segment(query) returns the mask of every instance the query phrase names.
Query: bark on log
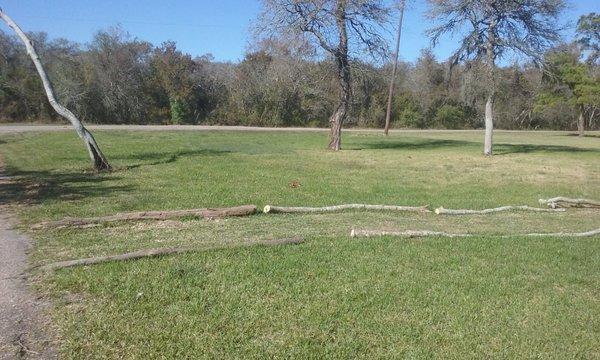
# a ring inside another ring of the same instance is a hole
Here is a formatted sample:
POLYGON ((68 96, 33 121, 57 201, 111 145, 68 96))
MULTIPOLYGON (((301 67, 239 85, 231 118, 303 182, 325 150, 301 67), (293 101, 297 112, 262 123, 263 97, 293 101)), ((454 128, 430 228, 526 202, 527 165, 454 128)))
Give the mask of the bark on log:
POLYGON ((96 141, 90 132, 86 129, 78 118, 68 109, 59 103, 56 99, 52 85, 43 67, 39 57, 32 43, 16 23, 6 14, 0 9, 0 17, 10 28, 14 30, 17 35, 24 44, 29 55, 41 79, 49 102, 53 109, 61 116, 68 120, 75 129, 78 135, 85 144, 94 167, 97 170, 110 170, 111 168, 106 158, 100 149, 96 141))
POLYGON ((523 236, 540 237, 544 236, 555 237, 590 237, 598 235, 600 235, 600 228, 596 229, 585 232, 575 233, 562 233, 564 232, 556 233, 532 233, 520 235, 506 235, 502 237, 505 237, 523 236))
POLYGON ((600 201, 591 200, 587 199, 581 199, 561 197, 557 197, 549 199, 539 199, 540 205, 546 205, 551 208, 567 208, 571 207, 588 208, 600 208, 600 201))
POLYGON ((502 235, 472 234, 450 233, 426 230, 418 231, 413 230, 397 231, 373 230, 358 230, 352 229, 350 235, 352 237, 369 237, 382 236, 413 237, 425 237, 430 236, 451 237, 449 238, 458 237, 485 236, 498 236, 502 238, 517 237, 591 237, 600 235, 600 228, 584 232, 576 233, 566 233, 562 232, 556 233, 534 233, 518 234, 502 235))
POLYGON ((270 205, 266 205, 263 210, 264 213, 313 213, 336 212, 351 209, 374 210, 401 211, 423 212, 422 213, 430 212, 426 206, 415 207, 411 206, 376 205, 360 204, 344 204, 342 205, 320 207, 283 207, 270 205))
POLYGON ((365 237, 386 236, 409 237, 407 238, 422 237, 432 236, 451 237, 469 237, 473 235, 469 234, 451 233, 433 231, 427 230, 417 230, 395 231, 368 230, 358 230, 352 229, 350 236, 353 237, 365 237))
POLYGON ((252 205, 241 206, 228 208, 174 210, 176 211, 151 211, 123 213, 107 216, 87 218, 66 218, 62 220, 54 221, 49 221, 36 224, 31 227, 33 229, 47 229, 51 228, 76 227, 87 226, 93 224, 99 224, 122 221, 155 220, 163 220, 193 216, 211 219, 235 216, 247 216, 256 213, 256 206, 252 205))
MULTIPOLYGON (((149 249, 126 253, 123 254, 95 257, 57 262, 45 265, 40 268, 47 271, 79 266, 85 266, 109 262, 116 261, 123 261, 154 257, 184 253, 218 249, 232 248, 232 246, 212 246, 214 247, 194 248, 190 247, 172 248, 159 248, 149 249)), ((272 246, 303 243, 305 239, 298 237, 286 238, 261 241, 245 242, 236 247, 245 247, 259 245, 272 246)))
POLYGON ((462 215, 485 214, 507 211, 521 211, 544 212, 564 212, 566 209, 561 209, 535 208, 524 205, 522 206, 504 206, 495 208, 479 210, 463 209, 446 209, 442 207, 436 208, 435 211, 436 214, 453 215, 462 215))

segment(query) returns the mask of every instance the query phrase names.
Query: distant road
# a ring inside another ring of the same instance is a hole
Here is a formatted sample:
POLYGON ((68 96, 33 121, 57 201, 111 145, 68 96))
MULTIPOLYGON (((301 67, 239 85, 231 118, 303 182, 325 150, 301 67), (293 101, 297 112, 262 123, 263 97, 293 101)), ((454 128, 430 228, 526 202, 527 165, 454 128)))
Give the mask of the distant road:
MULTIPOLYGON (((225 126, 187 125, 87 125, 88 129, 93 130, 115 130, 138 131, 282 131, 286 132, 290 131, 307 132, 326 132, 330 129, 324 128, 309 128, 287 127, 276 128, 270 127, 225 126)), ((71 131, 74 129, 69 125, 48 125, 22 124, 9 124, 5 125, 0 125, 0 133, 42 132, 65 131, 71 131)), ((444 130, 392 129, 391 132, 445 132, 449 131, 454 132, 478 132, 483 130, 444 130)), ((361 132, 383 132, 383 129, 344 129, 344 131, 361 132)), ((506 130, 498 130, 505 132, 506 130)))

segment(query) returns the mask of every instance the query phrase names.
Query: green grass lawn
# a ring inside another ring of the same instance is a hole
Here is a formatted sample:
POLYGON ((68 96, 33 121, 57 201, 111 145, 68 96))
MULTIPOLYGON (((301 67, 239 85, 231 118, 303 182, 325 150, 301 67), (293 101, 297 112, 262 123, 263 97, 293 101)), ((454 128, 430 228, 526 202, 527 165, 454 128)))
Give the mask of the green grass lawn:
POLYGON ((448 208, 480 208, 507 205, 537 205, 537 199, 558 196, 600 198, 600 134, 580 138, 557 132, 497 132, 494 158, 483 158, 480 132, 426 132, 394 133, 387 138, 377 133, 355 132, 344 134, 344 150, 336 153, 324 150, 327 133, 276 132, 105 132, 95 134, 116 171, 103 174, 90 173, 86 151, 72 132, 0 135, 0 153, 15 182, 0 184, 0 202, 9 204, 22 218, 22 228, 37 241, 31 255, 33 264, 159 247, 192 246, 208 250, 182 255, 62 270, 52 274, 36 273, 39 290, 54 300, 52 314, 60 336, 62 358, 216 358, 429 357, 572 358, 600 358, 600 238, 533 238, 496 236, 532 232, 580 232, 600 227, 600 212, 592 210, 574 210, 563 213, 503 213, 481 216, 452 217, 427 214, 356 211, 324 215, 261 215, 212 221, 193 219, 160 222, 118 223, 95 228, 29 231, 31 223, 70 216, 107 215, 124 211, 196 208, 256 204, 313 206, 352 203, 444 206, 448 208), (437 230, 477 234, 473 238, 447 239, 349 238, 351 228, 399 230, 437 230), (243 242, 301 235, 307 241, 301 245, 270 247, 235 247, 243 242))

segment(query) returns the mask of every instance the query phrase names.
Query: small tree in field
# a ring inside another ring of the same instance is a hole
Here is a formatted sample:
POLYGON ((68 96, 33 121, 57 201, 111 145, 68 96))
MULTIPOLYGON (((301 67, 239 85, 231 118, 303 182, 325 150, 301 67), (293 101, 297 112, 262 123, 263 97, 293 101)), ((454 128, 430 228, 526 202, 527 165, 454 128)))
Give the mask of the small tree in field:
POLYGON ((495 73, 496 61, 509 52, 518 53, 535 60, 559 38, 558 16, 565 7, 564 0, 428 0, 430 5, 429 16, 438 24, 428 31, 435 45, 444 34, 460 32, 463 36, 459 47, 452 56, 452 63, 474 59, 483 61, 487 67, 485 79, 487 92, 485 111, 485 129, 484 152, 486 156, 492 155, 493 136, 493 106, 496 88, 495 83, 495 73))
POLYGON ((579 136, 584 136, 586 115, 590 124, 600 104, 600 82, 594 78, 589 66, 580 62, 581 54, 579 47, 572 45, 570 46, 564 46, 547 53, 545 57, 545 73, 543 79, 546 86, 544 90, 538 96, 536 100, 536 110, 545 106, 551 106, 563 103, 568 105, 576 111, 577 115, 577 127, 579 136))
POLYGON ((108 170, 111 168, 109 164, 92 135, 84 126, 81 122, 71 111, 60 104, 56 99, 52 85, 43 67, 39 57, 32 43, 16 23, 0 9, 0 17, 10 28, 14 30, 17 35, 24 44, 26 48, 27 52, 35 66, 38 73, 41 79, 49 102, 54 110, 60 115, 68 120, 72 124, 80 138, 84 141, 95 170, 108 170))
POLYGON ((263 11, 260 18, 261 32, 271 35, 279 35, 285 33, 304 36, 313 43, 322 49, 334 59, 340 93, 338 103, 334 112, 329 119, 331 131, 328 149, 339 150, 341 146, 341 131, 343 123, 347 117, 352 100, 352 94, 349 45, 355 44, 365 50, 372 55, 382 55, 386 53, 387 45, 380 32, 382 27, 386 22, 389 14, 389 10, 382 0, 262 0, 263 6, 263 11))

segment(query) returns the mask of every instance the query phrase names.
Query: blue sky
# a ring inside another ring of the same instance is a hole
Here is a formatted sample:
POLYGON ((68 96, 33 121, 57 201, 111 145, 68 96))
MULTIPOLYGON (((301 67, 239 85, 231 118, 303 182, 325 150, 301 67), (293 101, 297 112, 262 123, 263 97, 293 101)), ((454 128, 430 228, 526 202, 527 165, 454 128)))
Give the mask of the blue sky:
MULTIPOLYGON (((242 58, 250 37, 247 31, 260 10, 260 0, 128 0, 0 0, 0 6, 26 31, 46 31, 52 38, 61 37, 82 43, 88 42, 97 30, 119 24, 133 36, 159 45, 164 40, 174 40, 182 50, 195 56, 211 52, 218 61, 237 61, 242 58)), ((426 9, 425 0, 412 0, 405 15, 401 51, 401 58, 413 62, 418 56, 422 48, 428 46, 429 40, 422 34, 429 25, 422 15, 426 9)), ((564 15, 563 22, 575 23, 579 15, 591 12, 600 12, 600 0, 573 0, 564 15)), ((445 59, 456 45, 456 41, 447 38, 435 51, 438 58, 445 59)), ((573 29, 566 32, 566 38, 572 37, 573 29)), ((11 30, 2 24, 0 28, 6 31, 11 30)))

